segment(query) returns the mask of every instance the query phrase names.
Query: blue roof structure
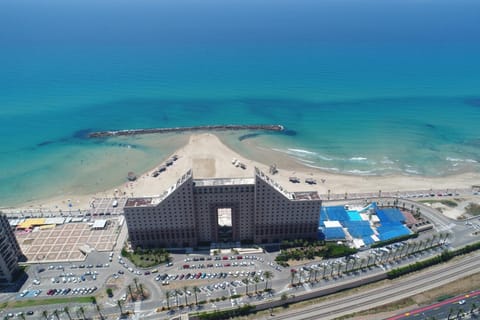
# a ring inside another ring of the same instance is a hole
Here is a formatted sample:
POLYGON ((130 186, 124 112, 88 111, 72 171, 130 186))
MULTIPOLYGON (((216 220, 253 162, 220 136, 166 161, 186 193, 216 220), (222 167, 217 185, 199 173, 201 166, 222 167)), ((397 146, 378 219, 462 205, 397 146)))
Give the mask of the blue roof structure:
POLYGON ((393 208, 388 208, 386 209, 377 209, 376 213, 380 221, 380 225, 377 229, 379 236, 378 236, 381 241, 383 241, 391 239, 410 234, 412 232, 404 226, 405 218, 401 211, 397 209, 393 208))
POLYGON ((399 224, 386 224, 388 225, 383 225, 378 227, 377 230, 379 234, 378 236, 381 241, 389 240, 395 238, 411 234, 411 232, 408 228, 403 225, 399 224))
POLYGON ((355 238, 362 238, 373 235, 374 233, 370 226, 369 222, 367 221, 344 221, 343 224, 348 230, 351 235, 355 238))
POLYGON ((347 237, 346 236, 342 227, 331 227, 329 228, 323 228, 323 232, 325 237, 325 240, 343 240, 347 237))
POLYGON ((339 222, 351 220, 348 214, 343 206, 333 206, 331 207, 322 207, 320 217, 322 221, 328 220, 331 221, 341 221, 339 222))
POLYGON ((381 223, 390 223, 394 222, 403 224, 405 222, 405 218, 403 214, 402 214, 400 210, 393 208, 387 208, 385 209, 378 209, 377 208, 376 213, 381 223))
MULTIPOLYGON (((325 228, 324 221, 339 221, 342 226, 347 229, 349 233, 352 237, 362 239, 366 246, 375 242, 371 236, 375 233, 370 226, 369 221, 362 221, 358 210, 346 210, 344 206, 333 206, 331 207, 322 207, 320 214, 321 238, 327 240, 336 240, 345 239, 345 233, 343 229, 338 227, 325 228)), ((380 226, 375 229, 378 233, 378 238, 383 241, 410 234, 411 232, 404 224, 405 218, 400 210, 393 208, 380 209, 373 203, 362 210, 370 209, 374 209, 380 221, 380 226)))

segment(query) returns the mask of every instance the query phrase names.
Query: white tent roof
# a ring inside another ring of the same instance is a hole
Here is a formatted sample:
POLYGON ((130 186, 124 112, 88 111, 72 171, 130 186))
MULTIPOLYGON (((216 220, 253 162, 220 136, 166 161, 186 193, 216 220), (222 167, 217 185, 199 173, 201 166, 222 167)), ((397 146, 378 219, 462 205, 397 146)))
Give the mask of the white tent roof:
POLYGON ((65 218, 61 217, 54 217, 52 218, 46 218, 45 220, 45 224, 49 225, 52 224, 59 225, 64 224, 65 220, 65 218))
POLYGON ((339 221, 323 221, 324 224, 326 228, 341 227, 342 227, 342 226, 339 221))
POLYGON ((93 225, 92 228, 96 229, 100 229, 105 227, 106 225, 107 220, 101 219, 99 220, 95 220, 93 225))

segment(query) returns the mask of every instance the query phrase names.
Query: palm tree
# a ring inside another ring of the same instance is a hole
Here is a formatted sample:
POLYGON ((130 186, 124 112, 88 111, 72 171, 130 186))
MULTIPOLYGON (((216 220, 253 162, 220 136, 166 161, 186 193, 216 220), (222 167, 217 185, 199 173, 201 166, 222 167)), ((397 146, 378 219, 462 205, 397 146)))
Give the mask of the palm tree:
POLYGON ((242 278, 242 281, 246 286, 245 294, 247 295, 249 294, 248 290, 249 292, 248 288, 249 280, 248 278, 244 278, 243 280, 242 278))
POLYGON ((104 319, 104 317, 101 312, 100 305, 96 304, 95 303, 96 309, 100 317, 100 319, 104 320, 102 319, 104 319))
POLYGON ((314 281, 317 282, 317 277, 319 269, 317 266, 313 268, 314 272, 314 281))
POLYGON ((122 300, 117 300, 117 306, 118 306, 120 311, 120 315, 124 314, 123 313, 122 304, 122 300))
POLYGON ((200 290, 198 286, 193 286, 193 289, 192 287, 195 297, 195 304, 198 305, 197 294, 199 291, 200 293, 200 290))
POLYGON ((79 311, 82 315, 83 319, 86 319, 85 314, 85 310, 81 305, 79 308, 79 311))
POLYGON ((136 287, 137 293, 139 291, 138 284, 138 278, 135 278, 133 279, 136 287))
POLYGON ((130 296, 132 301, 134 300, 134 297, 132 291, 131 285, 128 285, 128 288, 130 296))
POLYGON ((187 295, 188 288, 189 287, 185 286, 184 285, 183 290, 185 297, 185 305, 188 306, 188 302, 187 295))
POLYGON ((334 277, 333 276, 334 270, 335 270, 333 262, 330 266, 330 278, 334 277))
MULTIPOLYGON (((366 262, 367 264, 367 259, 363 258, 362 257, 360 265, 360 269, 362 269, 362 267, 366 262)), ((363 266, 366 267, 367 267, 367 265, 363 266)))
POLYGON ((291 269, 291 285, 293 286, 294 279, 297 272, 297 270, 295 269, 291 269))
POLYGON ((264 272, 264 276, 266 280, 265 283, 265 290, 267 289, 268 285, 268 281, 273 278, 273 274, 272 272, 267 270, 267 271, 264 272))
POLYGON ((26 318, 25 314, 22 313, 19 315, 22 320, 26 320, 26 318))
POLYGON ((45 309, 42 313, 43 317, 45 317, 46 320, 48 320, 48 313, 45 309))
POLYGON ((67 306, 65 306, 63 310, 65 314, 66 313, 69 319, 70 320, 72 319, 70 313, 69 307, 67 306))
POLYGON ((356 269, 356 265, 358 260, 355 256, 353 264, 352 271, 356 269))
POLYGON ((367 266, 365 267, 369 267, 371 264, 370 259, 375 257, 373 255, 369 255, 368 258, 367 262, 367 266))
POLYGON ((437 236, 437 234, 433 234, 431 239, 430 246, 431 247, 433 247, 433 243, 435 239, 437 236))
POLYGON ((142 300, 145 299, 144 290, 143 289, 143 285, 140 283, 139 285, 140 291, 142 298, 142 300))
POLYGON ((257 286, 260 281, 260 277, 257 275, 256 274, 253 278, 253 280, 255 284, 255 293, 258 293, 257 288, 257 286))
POLYGON ((57 319, 58 320, 60 320, 59 313, 58 315, 58 311, 56 308, 53 312, 53 313, 57 319))
POLYGON ((473 302, 471 306, 470 314, 473 315, 474 312, 477 307, 475 303, 473 302))
POLYGON ((178 308, 179 304, 179 300, 178 302, 179 298, 178 299, 179 295, 179 290, 174 290, 176 301, 176 307, 178 308))
POLYGON ((451 235, 447 232, 445 232, 444 234, 443 245, 447 240, 447 238, 451 235))
POLYGON ((166 294, 167 305, 167 309, 170 309, 169 301, 171 297, 171 293, 172 295, 171 291, 166 291, 165 295, 166 294))
POLYGON ((341 262, 338 263, 337 276, 340 276, 342 264, 341 262))

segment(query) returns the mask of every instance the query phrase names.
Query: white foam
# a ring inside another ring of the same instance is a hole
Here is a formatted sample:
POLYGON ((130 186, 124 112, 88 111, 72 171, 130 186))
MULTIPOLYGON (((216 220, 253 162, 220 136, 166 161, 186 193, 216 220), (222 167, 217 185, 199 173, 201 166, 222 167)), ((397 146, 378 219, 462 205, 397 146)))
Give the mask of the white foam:
POLYGON ((457 158, 447 157, 446 160, 452 162, 462 162, 473 163, 477 163, 479 162, 473 159, 465 159, 457 158))
POLYGON ((405 169, 405 172, 411 174, 419 175, 421 173, 416 170, 410 169, 409 169, 405 169))
POLYGON ((313 161, 308 160, 304 159, 298 159, 297 157, 297 160, 303 163, 312 164, 316 163, 313 161))
POLYGON ((309 164, 305 164, 307 163, 303 164, 308 167, 309 167, 322 170, 327 171, 331 171, 338 172, 341 170, 339 169, 334 167, 332 168, 326 167, 322 167, 309 164))
POLYGON ((346 172, 353 174, 362 175, 374 175, 376 174, 372 171, 368 170, 362 170, 355 169, 351 170, 347 170, 346 172))
POLYGON ((296 153, 305 154, 314 155, 317 153, 306 150, 300 149, 297 149, 290 148, 286 150, 296 153))
POLYGON ((363 161, 368 160, 367 158, 363 157, 353 157, 348 160, 353 161, 363 161))
POLYGON ((383 164, 392 164, 395 162, 391 160, 387 157, 383 157, 385 158, 380 162, 383 164))
POLYGON ((326 156, 321 155, 315 152, 310 151, 302 149, 289 148, 286 150, 274 148, 272 150, 279 152, 285 153, 290 155, 297 156, 303 158, 308 157, 312 158, 312 157, 327 161, 332 161, 333 159, 326 156))

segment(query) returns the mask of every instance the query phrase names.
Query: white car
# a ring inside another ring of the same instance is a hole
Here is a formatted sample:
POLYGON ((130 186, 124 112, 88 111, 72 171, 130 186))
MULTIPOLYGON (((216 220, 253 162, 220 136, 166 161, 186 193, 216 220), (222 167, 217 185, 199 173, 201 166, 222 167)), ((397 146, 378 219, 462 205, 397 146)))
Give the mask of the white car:
POLYGON ((461 306, 462 305, 466 303, 467 302, 463 299, 458 302, 461 306))

